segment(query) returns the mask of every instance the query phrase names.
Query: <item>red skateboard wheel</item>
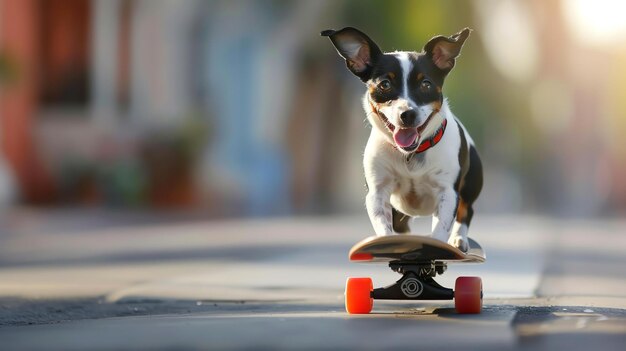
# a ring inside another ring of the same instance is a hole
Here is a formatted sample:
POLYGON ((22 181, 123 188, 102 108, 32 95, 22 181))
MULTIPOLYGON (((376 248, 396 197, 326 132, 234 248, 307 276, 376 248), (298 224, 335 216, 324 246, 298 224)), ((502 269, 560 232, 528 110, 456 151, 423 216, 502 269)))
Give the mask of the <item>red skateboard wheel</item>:
POLYGON ((372 310, 373 300, 371 296, 371 292, 373 289, 373 284, 371 278, 367 277, 359 277, 357 278, 351 277, 346 280, 345 299, 345 305, 346 311, 350 314, 368 314, 372 310))
POLYGON ((456 280, 454 293, 455 307, 456 311, 461 314, 476 314, 481 312, 482 306, 482 282, 480 277, 460 277, 456 280))

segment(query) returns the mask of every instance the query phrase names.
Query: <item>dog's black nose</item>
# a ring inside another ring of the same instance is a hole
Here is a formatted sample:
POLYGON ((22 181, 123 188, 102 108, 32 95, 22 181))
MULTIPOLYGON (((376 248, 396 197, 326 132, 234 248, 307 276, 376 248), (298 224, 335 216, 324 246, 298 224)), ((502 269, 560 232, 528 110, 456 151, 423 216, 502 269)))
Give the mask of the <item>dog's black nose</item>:
POLYGON ((416 122, 417 116, 416 110, 410 109, 401 113, 400 118, 403 125, 403 126, 408 127, 413 127, 416 122))

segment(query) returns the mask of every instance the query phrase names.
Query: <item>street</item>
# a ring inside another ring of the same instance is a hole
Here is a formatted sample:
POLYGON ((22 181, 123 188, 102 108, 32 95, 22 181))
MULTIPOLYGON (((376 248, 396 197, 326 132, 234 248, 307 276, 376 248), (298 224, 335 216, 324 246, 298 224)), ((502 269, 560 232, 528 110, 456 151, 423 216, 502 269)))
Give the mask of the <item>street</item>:
MULTIPOLYGON (((460 274, 482 276, 485 296, 481 315, 456 315, 452 301, 415 302, 375 302, 372 315, 347 316, 343 306, 343 288, 347 276, 371 276, 376 287, 389 284, 400 277, 384 265, 349 263, 346 255, 352 245, 372 232, 366 217, 310 217, 278 219, 150 221, 89 224, 89 217, 67 226, 44 217, 27 224, 14 220, 10 225, 17 229, 0 237, 0 338, 3 350, 160 349, 435 349, 549 350, 565 348, 572 350, 621 350, 626 342, 626 270, 626 222, 617 220, 565 220, 529 216, 477 217, 469 233, 486 249, 487 263, 451 265, 438 282, 449 287, 460 274)), ((428 233, 428 221, 418 222, 419 233, 428 233)))

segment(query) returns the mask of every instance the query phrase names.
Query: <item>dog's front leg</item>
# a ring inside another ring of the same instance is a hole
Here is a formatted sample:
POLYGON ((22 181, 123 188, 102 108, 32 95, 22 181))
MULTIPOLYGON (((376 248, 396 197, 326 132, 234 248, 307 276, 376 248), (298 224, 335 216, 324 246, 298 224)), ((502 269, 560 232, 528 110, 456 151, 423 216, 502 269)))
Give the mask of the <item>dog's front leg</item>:
POLYGON ((455 190, 449 186, 442 191, 440 192, 438 200, 439 200, 436 213, 433 214, 432 237, 434 238, 447 243, 456 215, 458 200, 458 195, 455 190))
POLYGON ((389 182, 382 182, 369 189, 366 198, 366 206, 369 217, 377 236, 389 235, 393 234, 392 221, 392 211, 390 201, 391 192, 392 190, 389 182))

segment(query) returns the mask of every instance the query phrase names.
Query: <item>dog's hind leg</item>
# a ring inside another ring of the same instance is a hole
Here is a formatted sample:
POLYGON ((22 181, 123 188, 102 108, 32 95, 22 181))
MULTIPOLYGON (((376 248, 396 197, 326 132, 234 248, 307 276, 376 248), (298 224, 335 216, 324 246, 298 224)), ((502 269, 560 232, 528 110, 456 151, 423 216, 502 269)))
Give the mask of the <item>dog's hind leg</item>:
POLYGON ((448 241, 449 244, 458 248, 463 252, 467 252, 469 248, 468 233, 469 225, 473 216, 473 210, 472 206, 467 204, 463 199, 460 199, 459 204, 457 210, 457 215, 450 237, 448 241))
POLYGON ((401 234, 405 234, 410 233, 410 229, 409 224, 410 216, 404 214, 392 207, 392 216, 393 228, 394 232, 401 234))
POLYGON ((468 236, 468 230, 474 213, 473 204, 479 195, 483 185, 482 166, 479 156, 474 146, 470 144, 469 153, 469 160, 470 162, 468 171, 463 180, 459 194, 459 200, 456 218, 448 243, 456 247, 465 252, 469 249, 468 236))

